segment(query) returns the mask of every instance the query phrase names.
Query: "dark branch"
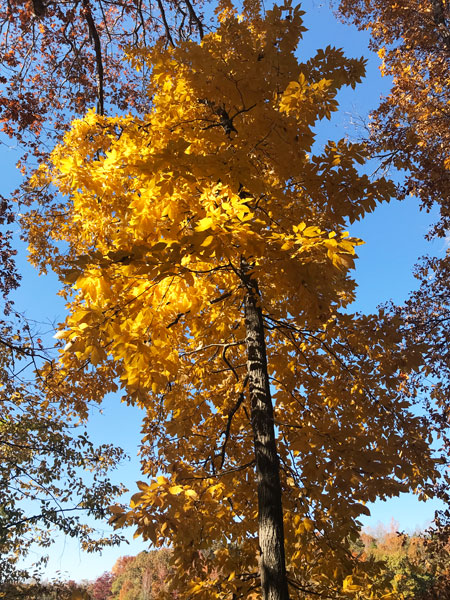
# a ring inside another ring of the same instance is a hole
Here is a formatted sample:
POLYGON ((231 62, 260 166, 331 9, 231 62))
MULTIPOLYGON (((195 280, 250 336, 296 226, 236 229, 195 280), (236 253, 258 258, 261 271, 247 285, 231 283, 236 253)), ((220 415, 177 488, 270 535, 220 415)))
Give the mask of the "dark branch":
POLYGON ((220 468, 222 470, 225 458, 226 448, 230 433, 232 421, 234 415, 240 407, 244 399, 245 395, 245 389, 247 385, 249 377, 248 378, 248 374, 244 379, 243 388, 235 405, 230 412, 228 416, 227 424, 225 432, 225 438, 224 442, 222 446, 220 457, 221 457, 220 468))
POLYGON ((231 296, 233 294, 230 292, 225 292, 225 293, 218 297, 212 300, 210 300, 210 304, 214 304, 222 301, 231 296))
POLYGON ((169 24, 168 24, 164 8, 162 3, 161 0, 157 0, 158 6, 160 10, 165 30, 166 36, 168 41, 172 47, 176 47, 172 37, 169 24))
POLYGON ((190 1, 191 0, 185 0, 186 5, 188 9, 191 20, 195 22, 198 28, 200 39, 203 39, 204 35, 204 31, 202 22, 201 21, 195 11, 190 1))
POLYGON ((83 13, 89 28, 89 32, 94 44, 97 72, 97 113, 104 116, 104 73, 100 38, 93 18, 89 0, 83 0, 83 13))
POLYGON ((239 376, 233 366, 229 361, 226 356, 226 353, 230 346, 236 345, 236 343, 231 343, 231 344, 224 346, 222 353, 222 359, 233 373, 236 378, 237 381, 239 381, 239 376))

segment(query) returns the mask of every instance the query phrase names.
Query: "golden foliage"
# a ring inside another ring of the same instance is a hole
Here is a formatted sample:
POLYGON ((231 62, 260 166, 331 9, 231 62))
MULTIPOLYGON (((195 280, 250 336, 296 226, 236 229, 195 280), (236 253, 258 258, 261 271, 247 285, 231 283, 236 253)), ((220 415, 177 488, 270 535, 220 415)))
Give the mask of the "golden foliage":
POLYGON ((223 2, 219 27, 199 44, 186 42, 173 49, 134 50, 131 60, 146 60, 152 71, 148 115, 103 117, 91 112, 75 123, 50 161, 35 174, 34 186, 56 185, 65 198, 57 205, 25 216, 33 260, 43 268, 52 267, 64 282, 71 312, 59 335, 65 342, 57 384, 81 407, 85 397, 99 398, 120 381, 127 401, 144 407, 142 465, 147 482, 139 482, 129 510, 112 507, 115 526, 135 524, 137 533, 157 545, 173 545, 177 588, 198 599, 228 599, 231 593, 248 597, 258 589, 258 549, 253 436, 250 422, 242 264, 247 264, 253 282, 257 282, 264 319, 269 371, 272 385, 284 504, 287 563, 294 597, 381 598, 387 591, 368 577, 371 566, 356 560, 349 550, 367 502, 419 488, 437 474, 428 446, 430 439, 424 420, 409 412, 410 400, 402 394, 403 377, 419 366, 421 345, 404 356, 400 329, 385 325, 383 312, 372 316, 355 316, 343 310, 353 301, 355 284, 350 275, 359 241, 349 236, 345 228, 391 196, 394 186, 383 179, 373 181, 357 170, 367 157, 364 147, 341 139, 314 153, 314 124, 336 110, 336 94, 343 85, 355 86, 364 75, 364 60, 346 59, 341 51, 328 47, 303 64, 294 56, 303 30, 300 10, 288 4, 261 15, 250 2, 241 16, 223 2))

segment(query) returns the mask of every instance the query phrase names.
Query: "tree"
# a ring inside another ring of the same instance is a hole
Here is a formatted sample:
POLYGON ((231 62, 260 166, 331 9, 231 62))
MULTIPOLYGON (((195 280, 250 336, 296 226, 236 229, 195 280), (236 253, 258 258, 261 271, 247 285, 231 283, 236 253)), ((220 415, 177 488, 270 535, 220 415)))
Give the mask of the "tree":
MULTIPOLYGON (((114 576, 114 580, 112 586, 112 600, 156 600, 161 592, 167 592, 170 569, 169 562, 171 552, 167 549, 161 549, 149 552, 142 552, 134 557, 123 557, 117 561, 112 570, 114 576)), ((175 592, 169 595, 170 598, 176 598, 180 596, 175 592)))
POLYGON ((112 484, 106 475, 125 455, 109 443, 95 448, 83 429, 77 434, 75 430, 79 417, 72 408, 44 396, 39 388, 39 382, 27 381, 23 378, 28 362, 39 361, 42 356, 32 347, 31 343, 3 325, 0 341, 0 591, 8 597, 42 597, 44 593, 42 585, 15 585, 32 575, 37 576, 37 568, 46 560, 42 558, 34 568, 17 567, 19 559, 25 565, 30 548, 37 545, 45 549, 51 544, 56 532, 79 538, 83 547, 90 551, 102 546, 116 543, 123 538, 116 535, 98 535, 94 527, 85 521, 86 517, 104 518, 106 508, 123 490, 122 486, 112 484))
POLYGON ((96 579, 90 587, 90 592, 92 596, 93 600, 109 600, 112 596, 111 590, 113 581, 113 577, 112 573, 105 572, 96 579))
POLYGON ((370 126, 371 139, 374 147, 381 155, 386 166, 392 165, 406 171, 403 186, 400 190, 403 196, 410 194, 417 196, 425 207, 430 208, 435 202, 441 209, 441 219, 435 230, 438 235, 444 235, 449 228, 448 213, 449 199, 450 147, 448 105, 450 97, 449 81, 450 75, 450 6, 445 0, 406 0, 394 3, 387 3, 376 0, 339 0, 339 12, 344 19, 353 21, 360 29, 367 29, 371 32, 372 48, 377 50, 383 61, 382 73, 392 77, 393 85, 391 91, 372 115, 370 126))
MULTIPOLYGON (((394 78, 392 90, 372 116, 370 124, 370 143, 374 151, 381 155, 384 166, 404 169, 404 174, 398 191, 400 198, 412 193, 419 198, 423 207, 428 210, 436 205, 440 210, 439 218, 429 233, 429 237, 447 238, 449 229, 450 135, 448 106, 450 101, 450 6, 446 0, 411 0, 393 3, 385 3, 374 0, 340 0, 339 11, 342 17, 371 32, 372 47, 377 50, 383 61, 382 72, 394 78)), ((415 273, 421 286, 403 306, 392 309, 396 319, 402 318, 409 329, 406 337, 411 345, 427 341, 428 349, 423 357, 424 367, 419 391, 428 399, 428 413, 432 418, 435 435, 443 439, 443 446, 448 450, 450 443, 448 435, 450 374, 450 342, 447 324, 450 317, 449 254, 448 250, 443 258, 424 258, 418 266, 415 273)), ((447 509, 436 516, 442 536, 448 540, 450 533, 450 498, 448 494, 448 478, 444 477, 438 488, 439 495, 447 503, 447 509)), ((417 388, 419 382, 413 381, 413 387, 417 388)))
POLYGON ((51 393, 64 382, 64 393, 80 403, 82 388, 99 397, 120 382, 127 401, 145 407, 143 472, 151 482, 139 482, 129 510, 113 507, 115 525, 134 524, 143 538, 173 547, 173 586, 196 598, 250 598, 261 587, 263 600, 318 597, 381 597, 387 590, 369 577, 372 566, 351 555, 350 542, 358 536, 360 514, 367 513, 366 502, 421 488, 438 477, 427 420, 410 412, 414 399, 403 392, 405 379, 419 368, 425 342, 404 353, 400 323, 387 323, 383 311, 369 316, 349 314, 355 286, 350 274, 358 240, 347 236, 345 227, 391 197, 393 186, 382 178, 372 181, 356 168, 366 160, 365 147, 342 140, 328 143, 321 152, 314 153, 313 125, 337 109, 336 94, 343 85, 355 86, 364 74, 364 60, 346 59, 340 50, 328 47, 303 64, 294 55, 303 30, 300 10, 287 4, 260 15, 257 3, 247 3, 241 16, 226 1, 219 6, 219 27, 199 43, 184 42, 173 48, 135 49, 128 54, 135 66, 145 62, 151 74, 148 114, 106 117, 91 111, 76 123, 31 182, 41 192, 52 184, 66 197, 24 217, 35 264, 54 269, 65 283, 64 293, 71 297, 70 314, 59 335, 66 342, 58 371, 41 372, 51 393))

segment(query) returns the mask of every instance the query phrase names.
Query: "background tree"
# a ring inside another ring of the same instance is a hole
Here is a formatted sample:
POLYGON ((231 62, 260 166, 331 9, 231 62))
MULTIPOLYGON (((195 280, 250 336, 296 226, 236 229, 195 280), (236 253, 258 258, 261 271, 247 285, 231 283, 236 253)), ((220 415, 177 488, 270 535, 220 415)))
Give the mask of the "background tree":
POLYGON ((404 183, 399 190, 402 196, 410 194, 417 196, 427 209, 436 203, 441 209, 441 219, 435 230, 437 234, 443 236, 449 228, 450 149, 448 102, 450 98, 449 82, 450 77, 450 6, 446 0, 405 0, 394 3, 388 3, 377 0, 341 0, 338 5, 340 14, 344 19, 352 21, 361 29, 369 29, 371 36, 371 45, 383 60, 382 72, 392 77, 393 85, 390 92, 371 116, 370 127, 371 141, 376 152, 380 154, 385 166, 392 165, 405 171, 404 183))
POLYGON ((111 589, 114 578, 113 574, 109 572, 105 572, 97 578, 89 587, 90 594, 94 600, 108 600, 112 597, 112 593, 111 589))
POLYGON ((372 558, 380 562, 382 566, 382 573, 392 581, 396 596, 403 599, 420 600, 446 599, 450 597, 448 558, 448 547, 438 546, 439 539, 434 528, 426 532, 408 535, 397 531, 392 527, 388 529, 382 528, 375 531, 363 533, 355 546, 368 558, 372 558))
POLYGON ((148 74, 145 69, 138 72, 121 59, 125 47, 140 45, 145 47, 162 38, 167 45, 195 34, 203 36, 203 24, 194 9, 196 0, 164 0, 135 2, 94 0, 72 0, 62 3, 49 0, 2 0, 0 7, 1 46, 3 75, 1 103, 3 131, 9 136, 26 143, 27 151, 40 153, 46 150, 40 146, 41 141, 60 136, 73 116, 82 114, 96 104, 99 114, 109 109, 123 111, 142 109, 144 100, 143 92, 148 74))
POLYGON ((14 260, 16 253, 12 243, 12 232, 10 226, 14 219, 14 214, 8 200, 0 195, 0 289, 0 297, 5 301, 4 311, 9 314, 11 307, 10 292, 18 287, 19 278, 14 260))
POLYGON ((104 518, 106 508, 123 489, 120 485, 113 485, 105 475, 124 457, 122 451, 111 445, 94 446, 89 440, 84 429, 77 433, 76 422, 80 419, 71 408, 42 395, 38 384, 23 379, 23 370, 29 360, 39 360, 39 356, 26 341, 3 327, 0 353, 0 591, 9 590, 8 597, 12 594, 9 585, 30 576, 32 571, 17 567, 18 559, 24 559, 33 545, 46 549, 58 532, 79 538, 83 547, 91 551, 102 545, 116 543, 122 538, 114 535, 96 537, 96 531, 86 518, 104 518))
MULTIPOLYGON (((169 562, 171 552, 167 548, 148 552, 143 552, 134 557, 123 557, 116 562, 112 570, 114 576, 114 580, 112 586, 112 600, 156 600, 163 592, 168 593, 169 581, 169 576, 171 569, 169 562)), ((182 597, 181 592, 174 591, 167 597, 174 598, 182 597)))
POLYGON ((2 598, 8 598, 8 600, 92 600, 86 589, 86 586, 82 583, 76 583, 73 581, 63 582, 56 580, 49 581, 35 580, 32 579, 25 582, 15 582, 11 581, 1 587, 2 598))
MULTIPOLYGON (((1 238, 0 295, 4 301, 5 318, 0 319, 0 594, 9 598, 66 597, 69 592, 63 584, 23 583, 32 573, 37 578, 36 568, 46 560, 43 556, 37 564, 17 568, 18 560, 24 561, 33 545, 47 548, 58 531, 73 537, 77 535, 85 549, 91 550, 120 541, 121 537, 116 535, 98 536, 94 528, 85 521, 85 517, 104 518, 106 508, 123 489, 121 485, 114 485, 107 479, 107 472, 115 467, 125 455, 121 450, 108 444, 96 448, 89 440, 84 429, 78 435, 75 431, 80 422, 80 414, 55 398, 43 396, 39 379, 35 380, 33 372, 43 362, 51 362, 40 338, 33 334, 29 325, 19 314, 12 312, 8 294, 19 284, 13 261, 14 253, 9 245, 10 237, 1 238)), ((10 216, 4 218, 9 223, 10 216)))
MULTIPOLYGON (((379 154, 385 167, 393 166, 404 171, 398 190, 399 198, 412 194, 419 198, 423 207, 428 210, 437 205, 440 211, 439 217, 428 236, 447 239, 449 227, 450 153, 450 117, 448 108, 450 100, 450 4, 444 0, 406 0, 394 3, 379 2, 375 0, 340 0, 339 11, 341 16, 370 31, 373 48, 377 50, 383 61, 382 72, 394 78, 392 90, 373 114, 370 123, 370 143, 374 151, 379 154)), ((425 258, 417 268, 416 275, 420 282, 420 289, 413 293, 404 307, 391 308, 397 320, 400 316, 408 324, 409 332, 406 337, 411 345, 428 340, 428 349, 423 358, 425 365, 420 387, 422 395, 429 398, 428 413, 434 420, 433 428, 447 450, 449 446, 448 429, 450 410, 448 401, 450 388, 450 344, 448 325, 450 317, 449 254, 447 250, 443 258, 425 258)), ((438 489, 438 493, 448 506, 437 517, 444 545, 450 534, 450 498, 448 494, 448 480, 444 479, 438 489)))
POLYGON ((134 65, 146 61, 151 75, 151 110, 143 115, 107 118, 91 112, 75 125, 31 183, 42 193, 52 182, 66 198, 24 218, 35 262, 45 269, 50 265, 66 284, 64 292, 71 297, 70 315, 60 335, 66 342, 59 369, 43 374, 48 390, 61 389, 81 405, 85 388, 99 398, 120 381, 128 401, 145 407, 143 469, 151 482, 140 482, 129 511, 114 508, 116 526, 133 522, 146 540, 173 546, 173 587, 200 598, 248 597, 259 588, 260 573, 263 598, 381 596, 387 589, 367 576, 372 567, 351 554, 350 540, 357 537, 365 502, 420 488, 438 476, 429 445, 431 437, 426 419, 409 411, 414 398, 404 392, 404 379, 417 371, 426 341, 405 352, 400 323, 386 323, 384 312, 367 317, 343 311, 354 298, 354 283, 350 276, 357 240, 348 237, 344 228, 393 194, 392 184, 358 174, 357 166, 366 160, 364 147, 343 141, 328 143, 321 154, 312 154, 314 124, 336 110, 336 92, 344 85, 355 86, 364 73, 364 60, 347 60, 339 50, 328 48, 302 64, 294 56, 303 29, 300 10, 287 5, 260 16, 257 5, 249 3, 239 18, 227 3, 221 5, 220 27, 197 44, 188 41, 173 48, 129 51, 134 65))
MULTIPOLYGON (((374 561, 379 569, 378 577, 391 582, 393 589, 391 598, 422 600, 447 599, 449 595, 449 586, 448 547, 437 546, 439 540, 434 529, 424 532, 409 534, 399 532, 397 523, 392 522, 389 528, 381 525, 374 529, 364 530, 351 546, 352 552, 365 561, 374 561)), ((155 588, 147 589, 144 583, 147 573, 164 585, 171 567, 169 562, 170 552, 166 548, 149 553, 144 551, 137 556, 125 556, 117 560, 112 570, 114 576, 112 600, 154 600, 159 597, 155 588)))

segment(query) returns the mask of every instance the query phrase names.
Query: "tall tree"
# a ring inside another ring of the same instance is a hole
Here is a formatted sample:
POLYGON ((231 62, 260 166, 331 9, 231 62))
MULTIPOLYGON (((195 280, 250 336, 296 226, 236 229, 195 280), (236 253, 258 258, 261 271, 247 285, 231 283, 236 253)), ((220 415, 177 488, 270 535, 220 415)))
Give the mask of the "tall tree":
POLYGON ((128 54, 135 65, 146 64, 151 76, 148 113, 108 118, 91 111, 74 125, 31 182, 41 192, 53 184, 66 197, 24 217, 34 261, 44 269, 51 266, 65 283, 64 293, 71 297, 70 314, 59 336, 65 340, 59 370, 41 372, 50 393, 63 393, 81 406, 83 390, 100 397, 120 380, 127 401, 145 407, 143 471, 152 481, 138 483, 140 491, 132 498, 130 510, 113 508, 115 525, 134 524, 146 540, 173 546, 173 585, 200 599, 249 597, 260 588, 263 600, 318 597, 379 597, 387 591, 369 577, 370 565, 357 560, 349 550, 367 502, 421 487, 437 474, 427 421, 409 410, 414 400, 403 393, 404 379, 419 367, 423 343, 404 352, 401 328, 385 323, 384 312, 366 317, 345 311, 354 298, 355 283, 350 276, 358 240, 348 237, 345 227, 391 197, 393 186, 382 178, 374 181, 357 170, 367 157, 363 147, 343 140, 329 143, 315 155, 313 126, 337 108, 336 94, 343 85, 355 86, 364 74, 364 59, 347 59, 340 50, 329 47, 302 64, 295 55, 303 29, 300 9, 287 4, 260 15, 257 3, 248 2, 239 16, 228 2, 222 2, 218 28, 200 43, 184 42, 173 48, 135 49, 128 54))
MULTIPOLYGON (((393 79, 392 90, 371 117, 369 142, 376 153, 380 155, 385 167, 393 166, 404 171, 398 189, 399 198, 410 194, 417 196, 425 209, 439 208, 439 216, 428 236, 447 239, 450 223, 450 114, 450 3, 446 0, 405 0, 393 3, 380 2, 376 0, 341 0, 338 5, 341 16, 370 31, 373 48, 377 50, 383 61, 382 72, 393 79)), ((420 389, 423 396, 428 399, 428 412, 433 418, 433 428, 445 447, 450 448, 448 432, 450 413, 449 399, 450 381, 450 339, 447 325, 450 318, 450 256, 447 248, 445 256, 438 258, 425 258, 417 268, 416 274, 421 286, 402 307, 392 309, 396 319, 402 318, 408 330, 406 337, 411 345, 427 341, 428 349, 423 358, 424 366, 420 389)), ((448 538, 450 534, 450 498, 448 494, 448 480, 444 481, 438 492, 448 507, 438 517, 439 530, 448 538)))

